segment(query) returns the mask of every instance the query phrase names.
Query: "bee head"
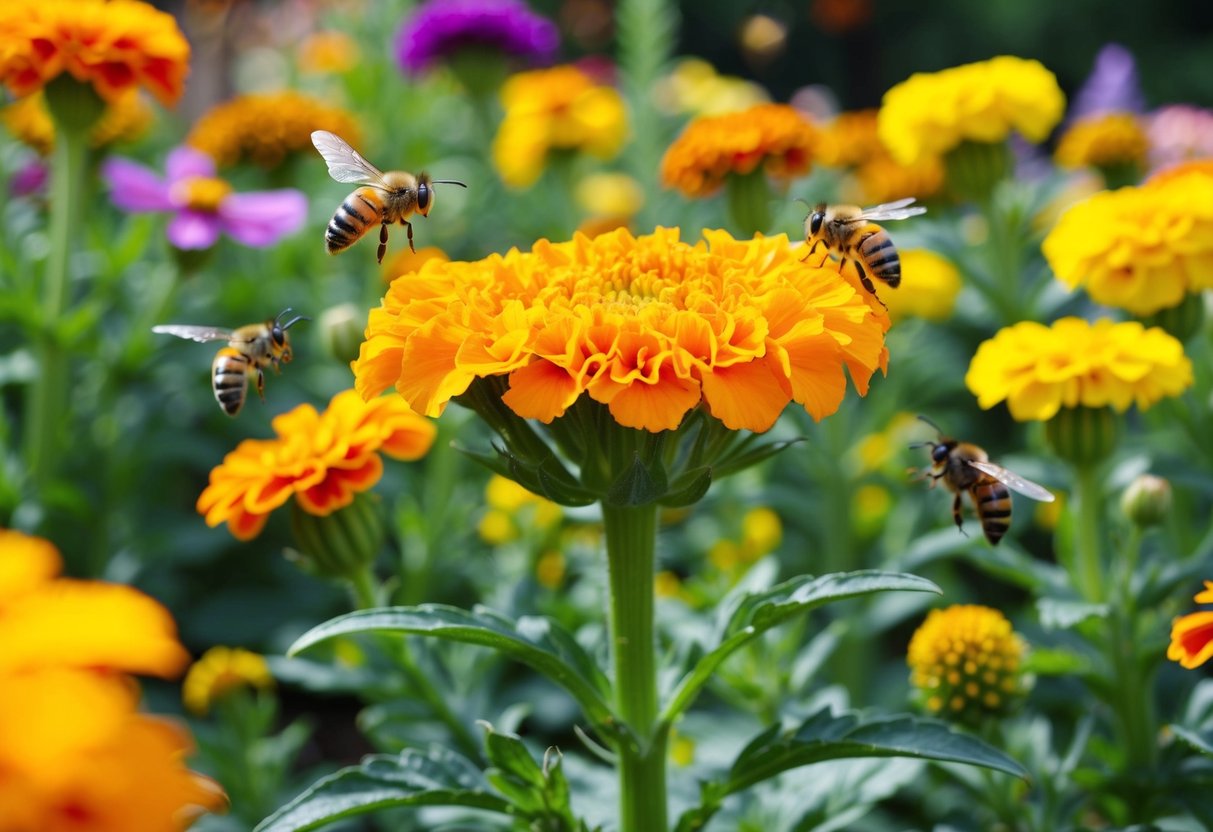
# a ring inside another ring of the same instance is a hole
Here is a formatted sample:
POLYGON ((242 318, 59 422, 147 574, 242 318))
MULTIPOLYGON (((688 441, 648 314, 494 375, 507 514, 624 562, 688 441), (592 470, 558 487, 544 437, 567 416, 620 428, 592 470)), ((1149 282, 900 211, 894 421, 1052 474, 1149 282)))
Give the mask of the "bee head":
POLYGON ((826 203, 819 203, 814 208, 807 218, 806 223, 808 233, 812 236, 819 234, 826 217, 826 203))
POLYGON ((424 216, 428 216, 429 211, 433 203, 434 193, 432 186, 432 182, 428 174, 422 173, 418 175, 416 206, 417 212, 424 216))
POLYGON ((287 330, 295 324, 301 321, 310 321, 310 318, 299 315, 283 323, 283 318, 293 310, 289 307, 281 312, 270 324, 270 336, 275 353, 280 353, 281 361, 290 362, 292 355, 287 330))

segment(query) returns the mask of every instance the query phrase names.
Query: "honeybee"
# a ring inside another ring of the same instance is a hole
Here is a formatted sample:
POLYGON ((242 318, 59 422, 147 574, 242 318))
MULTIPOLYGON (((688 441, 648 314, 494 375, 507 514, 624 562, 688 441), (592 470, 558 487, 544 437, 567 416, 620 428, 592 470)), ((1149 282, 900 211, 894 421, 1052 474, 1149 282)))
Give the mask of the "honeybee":
POLYGON ((338 136, 328 131, 314 131, 311 136, 314 145, 326 162, 330 176, 338 182, 364 184, 346 198, 333 215, 326 229, 325 240, 327 253, 335 254, 347 248, 360 238, 376 223, 381 223, 377 260, 381 264, 386 252, 389 225, 398 222, 406 227, 410 250, 415 251, 412 224, 407 220, 414 212, 427 217, 435 197, 434 184, 452 184, 467 188, 464 183, 453 180, 433 180, 424 172, 415 175, 400 171, 381 172, 338 136))
POLYGON ((311 320, 303 316, 297 316, 283 323, 283 319, 292 311, 288 306, 278 316, 264 322, 246 325, 234 330, 216 327, 181 325, 157 325, 151 331, 200 342, 227 341, 227 345, 217 352, 212 364, 212 388, 217 401, 225 413, 234 417, 239 413, 247 397, 248 381, 250 376, 255 378, 258 393, 264 401, 264 368, 272 365, 277 373, 280 363, 289 363, 293 356, 287 329, 300 321, 311 320))
POLYGON ((841 267, 845 267, 848 259, 854 262, 862 285, 876 297, 875 288, 868 274, 896 289, 901 279, 900 257, 888 233, 874 221, 900 220, 925 213, 927 208, 921 206, 909 207, 915 198, 908 198, 867 208, 851 205, 829 205, 819 202, 806 217, 804 224, 805 241, 812 244, 805 259, 813 254, 819 245, 824 245, 829 253, 841 258, 841 267))
MULTIPOLYGON (((1011 526, 1011 490, 1037 501, 1051 502, 1056 498, 1047 489, 989 461, 987 453, 979 446, 943 436, 942 432, 937 441, 916 443, 910 447, 930 447, 932 466, 921 470, 921 478, 930 478, 932 488, 939 480, 955 495, 952 508, 954 522, 963 534, 962 495, 967 492, 972 500, 985 535, 990 544, 996 545, 1011 526)), ((936 426, 927 419, 920 417, 923 421, 936 426)))

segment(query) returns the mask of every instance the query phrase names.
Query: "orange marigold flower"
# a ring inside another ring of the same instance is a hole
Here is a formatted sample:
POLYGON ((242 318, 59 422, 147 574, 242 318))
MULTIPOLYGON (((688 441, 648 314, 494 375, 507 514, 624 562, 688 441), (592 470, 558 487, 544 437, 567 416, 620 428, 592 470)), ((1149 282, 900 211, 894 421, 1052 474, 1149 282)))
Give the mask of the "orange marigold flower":
POLYGON ((664 187, 677 189, 689 197, 704 197, 719 188, 728 174, 749 174, 762 165, 768 175, 785 180, 802 176, 810 170, 818 131, 797 109, 784 104, 762 104, 745 110, 717 116, 701 117, 691 121, 683 132, 668 149, 661 163, 661 177, 664 187))
POLYGON ((1205 158, 1186 161, 1162 169, 1152 174, 1145 184, 1158 185, 1176 179, 1189 176, 1200 176, 1213 179, 1213 158, 1205 158))
MULTIPOLYGON (((1202 611, 1177 617, 1172 625, 1171 640, 1167 653, 1167 659, 1178 662, 1186 669, 1193 669, 1199 667, 1213 657, 1213 611, 1202 611)), ((1205 589, 1193 598, 1198 603, 1213 604, 1213 581, 1204 581, 1205 589)))
POLYGON ((294 496, 299 506, 310 515, 325 516, 353 502, 355 494, 371 489, 380 478, 383 470, 379 451, 401 460, 418 459, 428 451, 437 432, 434 425, 418 415, 398 398, 364 400, 352 389, 337 394, 322 414, 306 403, 272 420, 277 439, 244 441, 211 471, 209 484, 197 501, 197 510, 211 527, 226 522, 233 536, 246 541, 259 535, 270 513, 294 496))
POLYGON ((549 423, 564 414, 583 393, 606 407, 617 424, 654 432, 675 429, 690 410, 701 404, 728 428, 767 431, 789 401, 800 402, 816 420, 836 411, 845 392, 847 368, 859 393, 866 394, 872 373, 888 365, 883 336, 890 322, 883 309, 850 273, 841 276, 834 261, 818 267, 802 262, 784 235, 736 241, 725 231, 704 231, 705 242, 682 242, 679 229, 662 229, 638 238, 623 228, 591 239, 581 234, 562 244, 540 239, 529 253, 515 250, 474 262, 427 262, 418 273, 392 283, 380 309, 371 310, 365 342, 355 368, 357 390, 369 398, 392 386, 418 411, 435 417, 478 378, 505 377, 509 385, 503 401, 517 416, 549 423))
MULTIPOLYGON (((89 142, 94 147, 103 147, 112 143, 134 140, 143 134, 151 124, 153 116, 150 103, 134 89, 109 103, 101 117, 89 130, 89 142)), ((54 146, 55 129, 43 95, 39 92, 19 100, 0 111, 0 119, 14 136, 43 155, 49 155, 54 146)))
POLYGON ((24 97, 42 88, 65 71, 82 84, 90 84, 102 98, 112 101, 135 87, 143 87, 163 103, 170 106, 180 97, 188 70, 189 46, 172 16, 138 0, 7 0, 0 12, 0 29, 5 43, 0 47, 0 79, 16 97, 24 97))
POLYGON ((341 136, 357 146, 361 132, 354 117, 346 111, 299 92, 287 90, 279 92, 242 95, 214 107, 197 120, 186 139, 186 144, 211 156, 219 166, 229 166, 245 160, 265 168, 276 167, 292 154, 312 152, 311 132, 325 130, 341 136))
POLYGON ((823 127, 815 151, 815 161, 825 166, 849 169, 852 175, 840 186, 843 200, 866 204, 878 204, 912 196, 922 198, 934 195, 942 188, 944 180, 944 166, 939 156, 925 155, 910 164, 902 164, 894 160, 878 135, 878 110, 872 109, 841 113, 823 127))
POLYGON ((1060 168, 1076 168, 1085 166, 1108 167, 1123 165, 1143 165, 1146 161, 1148 141, 1144 127, 1136 115, 1122 111, 1095 115, 1077 121, 1068 128, 1059 141, 1053 157, 1060 168))

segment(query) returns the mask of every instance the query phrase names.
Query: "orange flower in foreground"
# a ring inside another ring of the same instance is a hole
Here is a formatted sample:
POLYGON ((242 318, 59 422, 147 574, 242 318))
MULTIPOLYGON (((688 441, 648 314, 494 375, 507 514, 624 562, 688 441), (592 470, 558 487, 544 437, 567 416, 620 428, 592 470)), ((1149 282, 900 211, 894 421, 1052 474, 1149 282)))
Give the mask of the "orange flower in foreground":
MULTIPOLYGON (((1202 611, 1178 617, 1172 624, 1171 643, 1167 652, 1167 659, 1179 662, 1185 669, 1193 669, 1200 666, 1213 657, 1213 611, 1202 611)), ((1193 599, 1198 603, 1213 604, 1213 581, 1205 581, 1205 590, 1197 594, 1193 599)))
POLYGON ((401 460, 418 459, 428 451, 436 434, 435 426, 412 411, 405 403, 394 397, 364 401, 353 389, 337 393, 323 414, 306 404, 273 419, 272 426, 279 438, 267 440, 246 440, 226 456, 222 464, 211 471, 209 484, 197 500, 197 509, 212 528, 225 521, 236 538, 248 541, 260 533, 270 513, 294 495, 300 507, 309 514, 324 516, 351 503, 356 494, 370 489, 380 479, 383 468, 379 451, 401 460))
POLYGON ((565 243, 537 242, 531 252, 512 251, 475 262, 426 262, 419 272, 393 282, 380 308, 372 310, 359 360, 354 363, 357 390, 369 398, 392 386, 418 411, 435 417, 478 378, 509 377, 504 402, 516 415, 549 423, 564 414, 583 394, 605 406, 618 424, 654 432, 675 429, 690 410, 702 404, 729 429, 768 430, 790 400, 801 403, 816 420, 836 411, 844 395, 847 369, 860 394, 866 394, 871 375, 888 364, 883 336, 889 325, 887 314, 850 274, 841 276, 832 260, 819 269, 801 261, 784 235, 736 241, 725 231, 705 231, 706 240, 693 245, 679 239, 679 229, 662 229, 638 238, 623 228, 592 239, 580 234, 565 243))
POLYGON ((810 170, 818 132, 800 112, 788 105, 762 104, 743 111, 694 119, 668 149, 661 163, 661 180, 666 188, 676 188, 689 197, 702 197, 715 191, 729 174, 748 174, 763 165, 767 174, 776 178, 789 179, 804 175, 810 170))
POLYGON ((9 530, 0 530, 0 832, 173 832, 184 829, 200 811, 222 809, 224 797, 216 785, 185 768, 182 760, 191 749, 189 734, 180 726, 138 713, 138 690, 121 671, 176 676, 188 661, 188 654, 177 640, 172 619, 163 607, 130 587, 56 578, 62 563, 57 550, 46 541, 9 530))
POLYGON ((112 102, 133 87, 142 86, 168 106, 180 97, 188 70, 189 46, 171 15, 137 0, 7 0, 0 9, 0 32, 4 33, 0 51, 0 79, 17 98, 31 94, 65 72, 83 84, 91 84, 101 97, 112 102))

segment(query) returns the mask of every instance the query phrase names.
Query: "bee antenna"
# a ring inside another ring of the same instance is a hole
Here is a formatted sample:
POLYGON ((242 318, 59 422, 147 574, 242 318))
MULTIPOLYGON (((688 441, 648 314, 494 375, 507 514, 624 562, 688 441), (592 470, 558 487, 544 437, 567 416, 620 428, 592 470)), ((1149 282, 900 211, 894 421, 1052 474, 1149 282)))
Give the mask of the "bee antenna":
POLYGON ((933 421, 929 418, 922 414, 918 414, 917 418, 922 421, 934 428, 939 435, 943 436, 943 430, 933 421))
POLYGON ((455 180, 439 180, 435 179, 431 180, 431 184, 450 184, 457 185, 464 188, 468 187, 465 183, 455 180))
POLYGON ((916 442, 909 445, 908 448, 915 449, 925 447, 934 447, 937 443, 929 441, 922 441, 920 442, 916 442))
POLYGON ((274 319, 275 323, 280 323, 282 319, 286 317, 289 313, 294 310, 290 307, 285 307, 274 319))
POLYGON ((285 331, 295 324, 301 321, 312 321, 310 317, 300 315, 295 317, 288 322, 282 325, 281 329, 285 331))
POLYGON ((803 198, 798 197, 793 201, 801 203, 811 210, 815 207, 815 206, 803 198))

